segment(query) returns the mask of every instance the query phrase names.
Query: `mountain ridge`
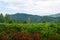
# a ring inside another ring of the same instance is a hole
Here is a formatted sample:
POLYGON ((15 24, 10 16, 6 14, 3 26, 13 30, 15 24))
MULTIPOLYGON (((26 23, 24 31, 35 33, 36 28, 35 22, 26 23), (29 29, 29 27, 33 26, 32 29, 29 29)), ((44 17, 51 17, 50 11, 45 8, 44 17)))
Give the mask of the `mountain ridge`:
MULTIPOLYGON (((42 21, 48 22, 55 21, 55 22, 60 20, 60 18, 59 20, 60 16, 58 17, 54 17, 53 15, 45 16, 34 15, 30 14, 22 13, 15 13, 17 14, 10 15, 11 19, 21 21, 28 21, 28 18, 30 18, 30 22, 44 22, 42 21)), ((53 14, 56 16, 58 14, 53 14)))

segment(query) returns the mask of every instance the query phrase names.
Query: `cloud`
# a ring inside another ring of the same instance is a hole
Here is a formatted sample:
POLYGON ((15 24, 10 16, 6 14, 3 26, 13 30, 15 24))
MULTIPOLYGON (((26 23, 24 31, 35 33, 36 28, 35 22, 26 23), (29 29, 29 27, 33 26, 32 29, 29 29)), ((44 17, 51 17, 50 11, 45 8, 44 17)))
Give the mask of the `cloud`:
POLYGON ((46 15, 58 13, 60 12, 60 0, 0 0, 0 2, 1 2, 5 3, 1 5, 0 6, 5 5, 7 6, 2 6, 5 8, 3 9, 7 9, 2 11, 5 11, 7 10, 7 12, 12 13, 19 12, 23 12, 31 14, 42 15, 46 15))

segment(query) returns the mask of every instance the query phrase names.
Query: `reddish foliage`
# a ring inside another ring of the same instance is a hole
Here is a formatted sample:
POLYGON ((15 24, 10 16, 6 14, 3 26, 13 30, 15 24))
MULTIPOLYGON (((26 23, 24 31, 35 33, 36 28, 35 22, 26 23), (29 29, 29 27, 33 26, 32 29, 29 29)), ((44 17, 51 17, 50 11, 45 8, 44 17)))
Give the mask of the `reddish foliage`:
POLYGON ((40 40, 40 36, 39 33, 34 33, 33 37, 34 39, 35 40, 40 40))
POLYGON ((30 33, 26 31, 27 32, 17 32, 11 33, 11 32, 8 34, 4 34, 4 33, 0 36, 0 40, 42 40, 42 36, 38 33, 35 33, 31 35, 30 33))
POLYGON ((26 32, 24 36, 25 38, 23 39, 28 40, 33 40, 33 39, 30 33, 28 32, 26 32))
POLYGON ((7 35, 5 34, 3 34, 0 36, 0 40, 7 40, 7 35))
POLYGON ((18 40, 23 40, 23 33, 21 32, 17 32, 15 35, 15 39, 18 40))
POLYGON ((18 32, 17 32, 15 36, 15 39, 18 40, 32 40, 32 39, 31 35, 27 32, 26 33, 18 32))

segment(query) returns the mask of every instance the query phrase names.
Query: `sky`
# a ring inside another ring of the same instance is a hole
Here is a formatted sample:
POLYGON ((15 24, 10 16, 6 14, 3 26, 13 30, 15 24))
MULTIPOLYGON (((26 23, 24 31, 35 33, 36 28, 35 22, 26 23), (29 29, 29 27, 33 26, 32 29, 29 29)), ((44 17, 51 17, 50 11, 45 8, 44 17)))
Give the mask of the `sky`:
POLYGON ((60 0, 0 0, 0 13, 3 13, 5 15, 7 13, 11 14, 20 13, 24 13, 36 15, 48 15, 60 13, 60 0))

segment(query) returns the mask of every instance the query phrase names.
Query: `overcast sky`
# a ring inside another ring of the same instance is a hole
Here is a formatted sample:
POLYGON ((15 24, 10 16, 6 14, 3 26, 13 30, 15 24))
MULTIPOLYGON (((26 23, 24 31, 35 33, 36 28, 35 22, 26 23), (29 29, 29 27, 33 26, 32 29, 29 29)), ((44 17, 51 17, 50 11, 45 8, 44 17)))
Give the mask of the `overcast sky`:
POLYGON ((19 13, 25 13, 37 15, 48 15, 53 14, 60 13, 60 0, 0 0, 0 13, 7 14, 5 13, 13 14, 18 12, 19 13))

